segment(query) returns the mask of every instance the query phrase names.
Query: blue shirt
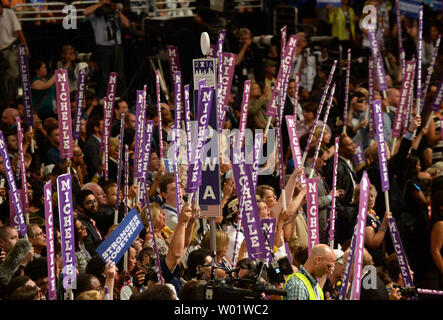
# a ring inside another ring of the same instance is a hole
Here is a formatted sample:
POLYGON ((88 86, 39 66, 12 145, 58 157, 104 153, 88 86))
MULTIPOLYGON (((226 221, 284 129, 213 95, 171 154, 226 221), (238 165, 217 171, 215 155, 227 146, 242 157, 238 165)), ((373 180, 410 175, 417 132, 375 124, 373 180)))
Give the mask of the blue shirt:
MULTIPOLYGON (((107 30, 112 30, 112 26, 110 21, 103 16, 98 16, 94 13, 88 16, 89 20, 90 21, 94 31, 94 35, 95 39, 97 45, 106 46, 112 46, 116 44, 115 39, 109 40, 105 38, 105 34, 108 34, 107 30)), ((116 12, 114 15, 116 27, 115 37, 117 40, 117 44, 121 44, 121 40, 120 21, 116 12)))

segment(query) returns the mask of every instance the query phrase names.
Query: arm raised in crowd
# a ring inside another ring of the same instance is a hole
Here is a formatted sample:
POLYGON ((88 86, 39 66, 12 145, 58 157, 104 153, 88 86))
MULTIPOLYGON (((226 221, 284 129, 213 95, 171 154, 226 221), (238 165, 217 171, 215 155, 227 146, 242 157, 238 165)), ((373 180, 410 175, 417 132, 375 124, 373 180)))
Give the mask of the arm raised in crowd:
POLYGON ((191 244, 194 233, 195 222, 200 216, 200 207, 195 208, 195 201, 192 206, 192 214, 188 222, 185 231, 185 241, 183 249, 184 253, 190 245, 191 244))
POLYGON ((185 237, 186 229, 188 222, 191 218, 192 214, 192 210, 189 204, 185 203, 180 213, 177 226, 171 236, 171 240, 169 248, 165 260, 167 266, 170 272, 174 272, 177 265, 182 258, 184 253, 185 237))
MULTIPOLYGON (((302 169, 300 168, 296 168, 298 169, 294 170, 285 186, 286 202, 286 207, 288 207, 292 198, 292 197, 296 183, 297 178, 299 178, 303 173, 302 169)), ((279 215, 282 210, 283 206, 282 201, 282 197, 281 194, 276 204, 270 209, 271 211, 271 217, 274 218, 278 218, 279 215)))

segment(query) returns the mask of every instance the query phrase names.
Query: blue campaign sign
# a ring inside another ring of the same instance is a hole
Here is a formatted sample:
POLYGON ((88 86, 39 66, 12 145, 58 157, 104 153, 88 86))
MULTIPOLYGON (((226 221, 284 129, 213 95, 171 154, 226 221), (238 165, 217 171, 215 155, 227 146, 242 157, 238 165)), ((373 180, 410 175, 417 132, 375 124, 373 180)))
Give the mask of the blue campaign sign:
POLYGON ((400 14, 403 14, 413 19, 418 19, 418 17, 421 4, 422 6, 422 1, 420 0, 400 0, 399 2, 400 10, 400 14))
POLYGON ((341 5, 341 0, 317 0, 317 7, 320 8, 324 8, 329 4, 331 4, 333 8, 334 7, 340 7, 341 5))
POLYGON ((174 172, 174 163, 172 159, 164 159, 165 167, 167 173, 172 172, 174 172))
POLYGON ((143 228, 143 224, 136 209, 133 208, 106 240, 95 250, 100 257, 100 258, 106 262, 113 262, 117 264, 124 254, 129 248, 143 228))

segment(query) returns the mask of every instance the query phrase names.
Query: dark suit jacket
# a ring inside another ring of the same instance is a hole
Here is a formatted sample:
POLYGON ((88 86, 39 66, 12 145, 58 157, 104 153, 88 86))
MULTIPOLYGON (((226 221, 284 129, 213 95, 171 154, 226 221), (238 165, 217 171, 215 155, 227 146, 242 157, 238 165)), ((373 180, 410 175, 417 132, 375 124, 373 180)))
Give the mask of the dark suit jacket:
POLYGON ((85 144, 84 150, 84 157, 85 163, 87 166, 87 175, 84 182, 86 183, 91 181, 94 175, 97 171, 100 163, 99 155, 100 151, 100 143, 95 136, 91 136, 87 141, 85 144))
MULTIPOLYGON (((336 189, 343 189, 346 193, 343 198, 337 198, 337 202, 344 206, 347 206, 351 204, 353 196, 354 188, 353 182, 350 174, 354 174, 355 183, 358 184, 359 182, 355 173, 348 165, 342 157, 338 157, 337 168, 337 174, 336 189)), ((333 170, 333 158, 330 158, 324 168, 324 172, 325 180, 329 187, 332 188, 333 170)))
POLYGON ((92 256, 96 255, 96 250, 102 241, 100 238, 99 234, 98 234, 90 220, 86 217, 79 213, 77 217, 83 224, 86 228, 88 234, 86 238, 83 239, 84 244, 86 249, 90 254, 92 256))

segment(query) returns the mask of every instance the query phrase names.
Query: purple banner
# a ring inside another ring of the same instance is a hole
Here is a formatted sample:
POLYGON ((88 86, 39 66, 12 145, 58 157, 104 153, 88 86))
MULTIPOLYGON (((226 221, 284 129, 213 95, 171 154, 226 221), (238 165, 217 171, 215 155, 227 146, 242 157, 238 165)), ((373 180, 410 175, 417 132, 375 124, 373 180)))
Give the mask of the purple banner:
POLYGON ((430 106, 430 110, 433 111, 437 112, 440 111, 441 106, 443 102, 443 77, 442 77, 439 84, 434 98, 431 105, 430 106))
POLYGON ((23 200, 23 208, 24 212, 29 212, 29 199, 28 192, 27 179, 25 163, 23 145, 23 130, 22 132, 20 117, 16 117, 17 129, 17 134, 19 150, 19 157, 22 187, 23 193, 24 191, 23 200))
POLYGON ((345 128, 347 124, 348 110, 349 90, 350 72, 351 66, 350 68, 351 60, 351 51, 350 47, 347 51, 347 58, 346 73, 345 92, 344 114, 343 117, 344 126, 345 128))
POLYGON ((118 166, 117 173, 117 196, 115 206, 115 210, 118 210, 119 206, 119 199, 121 184, 121 172, 123 165, 123 150, 124 132, 124 128, 125 116, 126 115, 122 114, 120 125, 119 146, 118 166))
POLYGON ((421 102, 420 110, 420 114, 423 110, 424 102, 426 97, 430 82, 432 73, 433 73, 434 65, 438 54, 440 42, 441 42, 441 34, 439 34, 435 44, 433 53, 430 65, 428 68, 428 71, 427 76, 425 82, 424 88, 422 92, 421 99, 420 104, 421 102))
POLYGON ((279 106, 278 115, 277 113, 276 122, 276 126, 275 130, 276 130, 277 155, 277 159, 279 163, 278 169, 279 173, 279 185, 281 190, 285 190, 285 183, 284 162, 284 158, 282 140, 282 126, 283 108, 279 106))
MULTIPOLYGON (((295 56, 294 52, 298 43, 298 39, 295 35, 291 35, 286 45, 284 55, 281 66, 276 79, 274 89, 271 96, 266 114, 265 115, 276 118, 278 111, 277 99, 281 100, 281 96, 285 90, 284 90, 286 74, 290 75, 289 74, 291 67, 293 61, 295 56)), ((287 81, 286 86, 287 88, 287 81)))
POLYGON ((339 137, 335 138, 334 146, 334 150, 333 171, 332 192, 331 210, 330 215, 330 226, 329 239, 330 247, 332 248, 334 247, 335 233, 335 222, 336 200, 336 196, 337 184, 336 186, 337 178, 337 171, 338 157, 339 141, 339 137))
POLYGON ((104 114, 102 135, 100 151, 109 150, 105 148, 109 146, 109 139, 111 130, 113 114, 113 109, 116 91, 117 82, 117 78, 118 74, 115 72, 111 72, 108 77, 107 91, 106 95, 103 100, 104 114))
POLYGON ((443 291, 427 289, 417 288, 417 292, 420 294, 424 294, 439 295, 443 295, 443 291))
POLYGON ((286 25, 280 30, 281 32, 281 46, 280 50, 281 56, 281 63, 283 62, 284 54, 286 45, 287 31, 287 25, 286 25))
MULTIPOLYGON (((223 71, 223 67, 222 65, 223 59, 222 55, 223 51, 223 45, 225 38, 226 34, 226 30, 222 29, 223 30, 219 30, 218 34, 217 43, 217 48, 216 52, 217 64, 218 71, 217 72, 217 92, 216 90, 217 96, 216 104, 217 106, 217 113, 219 116, 218 121, 220 121, 220 117, 222 116, 223 110, 224 105, 223 107, 222 101, 224 101, 221 96, 221 91, 222 81, 221 79, 223 71)), ((221 124, 221 122, 219 122, 219 127, 221 124)))
POLYGON ((258 181, 258 177, 259 165, 260 157, 263 144, 263 133, 256 133, 254 140, 253 161, 253 169, 252 176, 254 185, 254 189, 256 190, 258 181))
POLYGON ((171 82, 172 88, 175 88, 175 76, 174 76, 176 72, 181 72, 180 61, 179 54, 179 50, 177 46, 169 45, 167 45, 168 59, 171 78, 171 82))
POLYGON ((107 89, 106 96, 106 100, 110 103, 110 107, 112 110, 115 99, 117 82, 118 73, 116 72, 110 72, 108 78, 107 89))
MULTIPOLYGON (((9 209, 10 217, 10 225, 14 227, 18 232, 20 232, 20 228, 19 219, 17 216, 16 211, 14 207, 13 200, 13 195, 10 190, 8 191, 9 197, 9 205, 10 211, 9 209)), ((17 189, 17 191, 20 197, 20 201, 23 202, 24 194, 22 189, 17 189)))
POLYGON ((261 224, 263 232, 266 234, 267 241, 265 238, 265 259, 264 259, 267 266, 269 266, 273 261, 273 251, 275 240, 276 223, 276 219, 274 218, 270 218, 266 219, 261 219, 261 224))
POLYGON ((298 112, 298 104, 299 96, 298 98, 299 91, 300 77, 300 73, 296 73, 295 78, 295 85, 294 102, 294 114, 295 120, 297 120, 298 112))
POLYGON ((190 164, 192 156, 192 145, 191 124, 191 117, 190 100, 190 96, 189 98, 190 92, 190 88, 189 84, 184 86, 184 105, 185 127, 186 132, 187 152, 187 159, 188 165, 190 164))
POLYGON ((160 77, 159 72, 157 69, 155 73, 156 75, 156 86, 157 106, 158 123, 159 137, 159 148, 160 158, 162 159, 164 155, 163 154, 163 146, 162 127, 161 104, 160 87, 160 77))
POLYGON ((288 131, 293 158, 294 162, 294 166, 295 168, 299 168, 299 167, 303 168, 303 173, 300 178, 302 186, 305 187, 306 185, 306 180, 302 163, 302 158, 301 151, 297 134, 296 126, 294 116, 292 115, 287 115, 286 120, 288 131))
POLYGON ((221 113, 219 123, 220 123, 219 128, 219 132, 221 133, 224 127, 225 119, 226 108, 228 107, 233 77, 236 65, 236 61, 237 57, 236 54, 222 52, 222 68, 219 74, 219 86, 220 84, 219 93, 219 100, 221 113))
POLYGON ((343 280, 340 292, 339 293, 339 299, 337 300, 345 300, 347 295, 347 291, 350 279, 351 271, 354 259, 356 244, 357 237, 356 236, 356 228, 354 228, 354 232, 352 237, 350 249, 345 268, 344 273, 343 280))
POLYGON ((52 184, 49 180, 44 186, 44 196, 45 218, 46 243, 47 259, 48 281, 48 300, 57 300, 56 283, 56 269, 54 239, 53 209, 52 188, 52 184))
MULTIPOLYGON (((264 259, 266 254, 265 247, 265 240, 261 229, 260 218, 255 193, 252 184, 252 177, 249 165, 246 165, 243 160, 240 164, 233 163, 232 165, 236 187, 237 196, 239 200, 239 205, 242 211, 243 209, 242 218, 242 222, 249 259, 253 260, 256 259, 264 259)), ((239 156, 244 158, 244 154, 242 151, 239 156)), ((234 153, 238 151, 234 149, 234 153)))
POLYGON ((368 115, 368 121, 369 139, 373 140, 375 135, 374 134, 374 124, 373 111, 371 107, 374 99, 374 92, 375 88, 374 77, 375 72, 374 69, 374 60, 372 56, 370 56, 368 60, 368 104, 369 104, 367 117, 368 115))
MULTIPOLYGON (((326 96, 328 92, 336 67, 337 63, 337 60, 334 60, 334 63, 332 67, 327 81, 326 86, 322 94, 322 95, 319 106, 317 110, 316 117, 314 121, 314 123, 310 130, 308 138, 308 141, 305 148, 303 157, 305 158, 309 149, 309 147, 312 141, 313 133, 314 133, 318 123, 320 115, 321 115, 324 103, 326 99, 326 96)), ((302 162, 303 162, 304 165, 304 159, 302 162)))
POLYGON ((145 113, 146 115, 144 104, 144 97, 145 93, 144 90, 136 90, 136 119, 135 142, 134 152, 133 175, 134 177, 138 177, 137 172, 140 172, 141 164, 140 166, 139 152, 141 149, 141 144, 143 140, 144 133, 145 113))
POLYGON ((370 185, 368 177, 366 171, 365 171, 361 180, 360 185, 360 190, 359 207, 356 234, 356 242, 354 268, 354 276, 351 294, 351 300, 360 300, 361 286, 362 269, 363 257, 365 241, 365 233, 367 213, 368 198, 370 185))
POLYGON ((414 285, 408 264, 406 255, 403 246, 396 222, 394 218, 390 217, 388 220, 388 224, 392 242, 395 251, 398 259, 400 270, 405 287, 413 287, 414 285))
POLYGON ((124 163, 124 204, 125 202, 124 211, 124 216, 126 217, 128 213, 129 203, 129 154, 128 146, 129 145, 125 144, 124 163))
POLYGON ((377 38, 376 29, 370 28, 369 27, 368 32, 369 41, 373 59, 375 63, 375 72, 378 84, 378 86, 380 91, 385 91, 388 89, 386 77, 383 63, 382 54, 379 49, 379 43, 377 38))
POLYGON ((404 125, 404 117, 406 113, 406 109, 409 105, 409 100, 410 88, 412 85, 415 66, 415 61, 407 61, 405 71, 403 75, 403 79, 400 94, 399 101, 394 119, 392 131, 392 138, 401 138, 402 134, 402 130, 404 125))
POLYGON ((146 186, 145 187, 146 195, 145 193, 146 204, 146 208, 148 215, 149 227, 151 234, 152 239, 152 243, 154 254, 155 269, 157 274, 158 283, 161 284, 162 278, 161 267, 157 244, 157 243, 154 226, 152 218, 152 214, 150 209, 149 196, 149 189, 145 182, 144 178, 141 178, 141 184, 146 186))
POLYGON ((374 100, 373 103, 374 118, 377 137, 378 147, 379 165, 381 181, 381 190, 384 192, 389 190, 389 179, 388 166, 386 154, 386 146, 384 134, 382 104, 381 100, 374 100))
POLYGON ((25 111, 25 120, 28 126, 33 126, 33 112, 32 99, 30 79, 30 73, 27 54, 27 49, 25 44, 19 42, 18 48, 19 68, 20 72, 21 84, 23 92, 23 103, 25 108, 24 113, 25 111))
POLYGON ((175 184, 176 196, 176 203, 177 213, 179 214, 181 207, 181 197, 179 181, 179 157, 181 140, 180 136, 181 124, 181 119, 183 106, 182 105, 182 93, 181 72, 179 71, 174 73, 174 77, 175 89, 174 91, 175 95, 175 121, 173 133, 173 139, 175 144, 174 155, 175 164, 174 165, 175 184))
POLYGON ((87 68, 83 68, 79 70, 78 75, 78 82, 76 100, 76 104, 75 121, 73 131, 73 139, 77 140, 78 139, 80 138, 80 131, 81 119, 84 107, 85 101, 85 97, 84 97, 86 86, 85 81, 86 83, 86 74, 87 68))
POLYGON ((413 99, 414 101, 414 87, 415 81, 414 81, 416 69, 416 65, 414 63, 414 69, 412 79, 410 83, 411 84, 409 89, 409 99, 407 103, 406 111, 403 115, 403 135, 405 135, 409 126, 410 121, 412 117, 412 110, 414 106, 413 99))
POLYGON ((312 248, 319 244, 318 209, 318 178, 312 178, 307 180, 307 192, 306 196, 307 214, 308 236, 308 254, 310 254, 312 248))
POLYGON ((243 146, 246 133, 247 119, 249 104, 251 81, 247 79, 244 83, 243 95, 241 107, 241 112, 239 128, 239 138, 237 141, 237 148, 241 148, 243 146))
POLYGON ((354 165, 356 168, 362 164, 366 164, 366 160, 364 154, 364 150, 361 144, 356 143, 355 146, 356 146, 354 155, 353 157, 354 165))
POLYGON ((422 76, 422 67, 423 45, 423 7, 421 4, 419 11, 419 18, 418 33, 417 54, 417 86, 416 91, 417 89, 417 96, 416 94, 417 99, 421 98, 421 92, 422 86, 421 88, 422 76))
MULTIPOLYGON (((441 115, 440 120, 440 128, 443 128, 443 115, 441 115)), ((441 140, 443 140, 443 130, 440 130, 441 134, 441 140)))
POLYGON ((58 210, 59 212, 60 229, 62 246, 63 268, 63 288, 66 289, 70 288, 75 289, 76 287, 76 271, 75 256, 74 221, 73 212, 71 174, 64 174, 57 177, 58 210))
POLYGON ((14 176, 6 144, 3 133, 4 132, 0 131, 0 152, 4 167, 6 176, 8 182, 9 188, 12 194, 12 198, 13 206, 15 210, 18 220, 20 229, 20 233, 24 238, 27 233, 26 226, 24 214, 20 197, 14 176))
POLYGON ((151 152, 151 147, 153 135, 154 125, 154 121, 152 120, 148 120, 146 124, 145 131, 146 131, 143 137, 143 141, 141 151, 141 155, 139 163, 141 163, 140 169, 137 173, 139 179, 145 178, 147 176, 149 169, 150 156, 151 152))
POLYGON ((211 87, 204 87, 200 90, 203 92, 199 95, 198 108, 198 132, 197 139, 196 143, 192 149, 192 156, 191 161, 188 172, 188 176, 186 190, 187 193, 192 193, 197 191, 200 183, 199 178, 201 175, 201 169, 202 164, 201 159, 201 153, 204 148, 206 141, 206 132, 208 127, 211 108, 214 93, 214 89, 211 87))
POLYGON ((63 159, 72 158, 73 154, 72 137, 72 128, 71 115, 70 98, 68 74, 67 70, 63 69, 55 70, 55 77, 56 93, 57 101, 58 119, 58 123, 60 138, 59 146, 60 154, 60 158, 63 159))

